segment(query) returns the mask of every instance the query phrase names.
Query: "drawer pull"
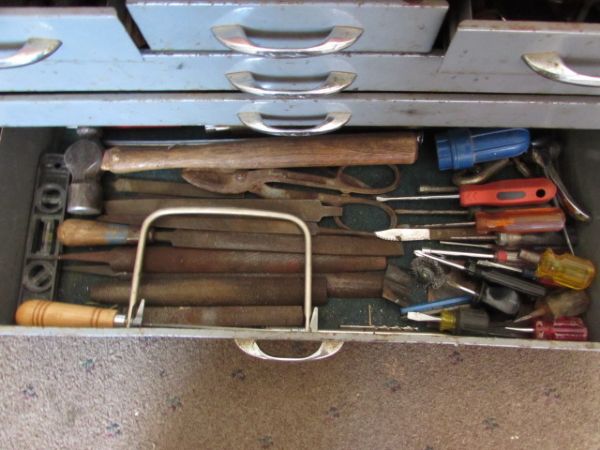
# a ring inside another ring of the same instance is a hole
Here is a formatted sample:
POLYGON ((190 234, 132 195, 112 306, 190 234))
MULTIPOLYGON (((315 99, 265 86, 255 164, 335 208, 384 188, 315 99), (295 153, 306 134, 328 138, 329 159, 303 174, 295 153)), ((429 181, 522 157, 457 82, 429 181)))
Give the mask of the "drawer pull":
POLYGON ((588 76, 577 72, 569 68, 557 52, 544 52, 542 53, 536 53, 524 54, 522 57, 526 64, 534 71, 544 77, 556 81, 579 86, 600 87, 600 77, 588 76))
POLYGON ((343 341, 324 340, 319 347, 313 354, 303 357, 278 357, 267 354, 261 349, 256 341, 252 339, 235 339, 236 344, 244 353, 257 358, 265 360, 281 362, 303 362, 321 360, 335 355, 343 346, 343 341))
POLYGON ((243 27, 238 25, 224 25, 212 27, 212 31, 216 38, 224 45, 230 49, 241 53, 259 56, 278 57, 304 57, 322 55, 334 53, 350 47, 359 38, 363 31, 361 28, 346 26, 335 26, 324 41, 312 47, 298 48, 294 49, 262 47, 257 45, 250 41, 243 27))
POLYGON ((4 58, 0 58, 0 69, 16 68, 36 63, 44 59, 56 51, 61 45, 61 41, 53 39, 29 38, 21 48, 11 55, 4 58))
POLYGON ((289 96, 325 95, 337 93, 341 91, 352 84, 356 77, 356 73, 335 71, 330 72, 326 79, 320 86, 313 89, 305 90, 273 90, 265 89, 260 86, 251 72, 245 71, 225 74, 231 84, 241 91, 255 95, 265 96, 270 95, 289 96))
POLYGON ((332 112, 328 113, 323 121, 314 127, 301 129, 295 128, 280 128, 267 125, 264 121, 260 113, 256 112, 242 112, 237 115, 243 124, 256 131, 277 136, 308 136, 322 134, 337 130, 346 124, 351 119, 351 113, 347 112, 332 112))

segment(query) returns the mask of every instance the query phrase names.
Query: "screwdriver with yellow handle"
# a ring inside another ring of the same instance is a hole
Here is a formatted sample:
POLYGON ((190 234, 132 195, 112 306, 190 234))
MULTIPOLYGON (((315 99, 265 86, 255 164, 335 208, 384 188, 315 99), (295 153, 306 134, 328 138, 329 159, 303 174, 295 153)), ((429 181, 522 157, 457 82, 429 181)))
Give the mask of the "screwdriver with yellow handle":
POLYGON ((535 276, 539 279, 547 279, 556 285, 565 287, 576 290, 583 290, 590 286, 596 275, 596 266, 589 260, 575 256, 569 253, 558 255, 554 253, 551 249, 548 249, 541 254, 527 250, 521 250, 518 258, 536 265, 535 276))

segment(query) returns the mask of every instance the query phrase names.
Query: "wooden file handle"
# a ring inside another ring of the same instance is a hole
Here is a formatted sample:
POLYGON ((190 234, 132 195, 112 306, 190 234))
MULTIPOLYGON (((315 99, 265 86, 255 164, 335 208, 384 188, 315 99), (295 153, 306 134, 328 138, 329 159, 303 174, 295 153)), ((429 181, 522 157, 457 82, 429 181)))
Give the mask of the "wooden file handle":
POLYGON ((139 230, 133 226, 100 222, 90 220, 68 219, 59 225, 57 233, 59 241, 65 246, 92 246, 121 245, 129 243, 137 243, 139 236, 139 230))
POLYGON ((124 173, 153 170, 186 168, 191 169, 256 169, 279 168, 368 165, 411 164, 417 160, 419 142, 418 134, 414 132, 389 132, 381 133, 338 135, 286 138, 259 138, 220 142, 195 146, 174 147, 167 149, 160 147, 129 147, 125 149, 114 147, 105 151, 101 169, 115 173, 124 173))
POLYGON ((17 325, 28 326, 57 327, 75 327, 110 328, 114 327, 114 320, 118 310, 43 300, 27 300, 20 305, 16 311, 15 320, 17 325))

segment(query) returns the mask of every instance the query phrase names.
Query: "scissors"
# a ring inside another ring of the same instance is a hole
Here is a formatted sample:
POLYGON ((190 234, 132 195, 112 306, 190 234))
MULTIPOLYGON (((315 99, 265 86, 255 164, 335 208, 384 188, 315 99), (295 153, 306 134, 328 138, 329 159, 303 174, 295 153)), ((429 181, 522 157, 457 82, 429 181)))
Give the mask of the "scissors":
MULTIPOLYGON (((326 176, 281 169, 268 169, 225 171, 211 171, 191 169, 184 169, 181 176, 191 184, 211 192, 226 194, 252 193, 264 198, 279 199, 315 199, 329 205, 342 207, 353 204, 369 206, 383 211, 389 219, 389 226, 393 228, 397 223, 397 218, 394 210, 390 207, 374 200, 358 197, 353 197, 349 194, 362 194, 375 195, 390 192, 396 189, 400 183, 400 172, 396 165, 388 165, 395 177, 389 185, 382 187, 373 187, 346 173, 347 166, 339 167, 334 176, 326 176), (341 194, 327 193, 271 186, 271 183, 336 191, 341 194)), ((352 229, 344 223, 342 217, 333 217, 337 226, 346 230, 352 229)))

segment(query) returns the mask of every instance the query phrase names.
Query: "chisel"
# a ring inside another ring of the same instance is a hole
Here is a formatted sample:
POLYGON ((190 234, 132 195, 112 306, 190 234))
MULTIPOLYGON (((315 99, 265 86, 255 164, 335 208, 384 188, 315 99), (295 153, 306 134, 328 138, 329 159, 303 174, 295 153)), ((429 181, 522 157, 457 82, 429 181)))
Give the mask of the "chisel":
MULTIPOLYGON (((143 272, 180 273, 297 273, 304 271, 304 254, 219 250, 214 250, 162 247, 151 247, 146 249, 143 272)), ((386 257, 381 256, 356 256, 314 255, 313 260, 313 271, 317 273, 334 272, 357 272, 383 270, 387 263, 386 257)), ((77 261, 108 264, 114 271, 133 271, 136 249, 123 247, 111 249, 107 251, 72 253, 62 255, 58 258, 65 261, 77 261)))
MULTIPOLYGON (((148 307, 144 309, 141 327, 209 326, 234 327, 297 327, 302 326, 304 318, 302 306, 236 306, 232 307, 148 307)), ((61 327, 88 327, 101 328, 124 327, 126 316, 113 309, 43 300, 28 300, 19 306, 16 313, 16 324, 23 326, 61 327)))
MULTIPOLYGON (((235 233, 224 231, 201 231, 153 229, 149 235, 149 242, 167 242, 176 247, 275 252, 304 253, 304 238, 300 236, 272 235, 260 233, 235 233)), ((121 245, 138 243, 140 229, 127 225, 106 223, 89 220, 68 219, 58 226, 57 237, 64 246, 74 247, 91 246, 121 245)), ((401 243, 385 241, 374 237, 344 236, 315 236, 312 241, 312 254, 379 256, 401 256, 403 252, 401 243)))

